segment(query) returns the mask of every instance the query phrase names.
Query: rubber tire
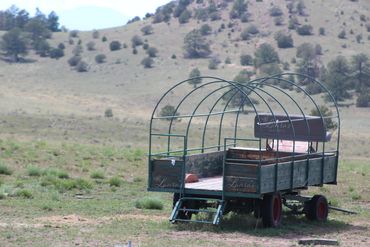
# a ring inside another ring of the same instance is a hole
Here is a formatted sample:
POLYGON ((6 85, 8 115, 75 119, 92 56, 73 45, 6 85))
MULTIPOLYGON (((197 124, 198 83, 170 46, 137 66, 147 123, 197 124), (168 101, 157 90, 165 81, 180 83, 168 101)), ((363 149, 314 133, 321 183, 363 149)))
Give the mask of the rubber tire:
POLYGON ((322 222, 326 221, 328 216, 328 203, 326 197, 322 195, 314 195, 307 203, 306 212, 306 217, 310 220, 322 222))
POLYGON ((281 224, 282 214, 282 200, 281 196, 279 192, 275 192, 277 193, 270 194, 266 194, 263 199, 262 202, 262 207, 261 209, 263 226, 266 227, 270 227, 274 228, 279 226, 281 224))
MULTIPOLYGON (((181 219, 190 220, 192 216, 192 212, 184 211, 179 211, 177 217, 177 219, 181 219)), ((174 208, 176 204, 179 199, 180 198, 179 193, 174 193, 173 198, 173 208, 174 208)), ((184 208, 188 207, 186 205, 182 205, 183 209, 184 208)))

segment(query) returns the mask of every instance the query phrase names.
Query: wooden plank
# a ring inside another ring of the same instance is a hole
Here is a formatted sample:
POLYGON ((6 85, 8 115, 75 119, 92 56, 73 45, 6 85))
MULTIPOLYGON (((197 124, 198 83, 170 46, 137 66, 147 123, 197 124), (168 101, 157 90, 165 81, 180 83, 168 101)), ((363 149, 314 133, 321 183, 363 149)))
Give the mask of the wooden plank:
POLYGON ((321 184, 321 178, 322 158, 317 158, 313 159, 310 159, 309 162, 309 170, 308 181, 308 185, 317 185, 321 184))
POLYGON ((238 177, 230 176, 226 176, 225 179, 225 191, 228 192, 236 192, 255 193, 257 190, 257 180, 256 178, 238 177))
POLYGON ((336 162, 337 162, 336 156, 332 156, 328 157, 325 157, 324 170, 324 183, 331 183, 336 181, 336 177, 335 177, 337 166, 336 162))
POLYGON ((225 166, 225 175, 228 176, 247 177, 252 177, 256 178, 257 174, 257 169, 259 168, 255 165, 251 164, 244 164, 230 163, 226 163, 225 166))
POLYGON ((223 180, 221 176, 217 176, 219 177, 215 177, 203 178, 199 179, 199 182, 193 183, 189 183, 185 184, 185 188, 190 189, 210 190, 215 191, 222 191, 222 184, 223 180))
POLYGON ((150 174, 152 177, 151 181, 153 182, 149 185, 153 188, 179 188, 181 184, 181 174, 183 163, 183 161, 178 161, 174 162, 171 160, 155 160, 151 162, 152 168, 152 174, 150 174))

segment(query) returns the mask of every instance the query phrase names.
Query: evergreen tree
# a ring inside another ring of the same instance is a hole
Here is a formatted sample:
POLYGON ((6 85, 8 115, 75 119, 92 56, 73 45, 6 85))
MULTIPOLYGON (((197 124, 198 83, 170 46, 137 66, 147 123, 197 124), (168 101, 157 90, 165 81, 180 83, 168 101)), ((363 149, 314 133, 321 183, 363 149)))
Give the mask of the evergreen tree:
POLYGON ((5 55, 12 57, 13 61, 18 62, 19 62, 19 56, 22 55, 26 55, 28 51, 27 50, 27 40, 22 32, 19 28, 14 28, 3 35, 1 45, 2 50, 7 54, 5 55))
POLYGON ((258 68, 265 64, 274 63, 279 63, 279 58, 278 54, 275 50, 270 44, 264 43, 256 50, 255 55, 255 66, 258 68))
POLYGON ((201 76, 200 70, 198 68, 194 68, 190 73, 188 78, 193 80, 189 80, 189 84, 193 85, 194 88, 196 88, 198 84, 199 84, 203 81, 202 80, 201 78, 196 78, 201 76), (195 79, 192 79, 193 78, 195 79))
POLYGON ((58 32, 60 31, 59 26, 59 18, 53 10, 48 16, 47 21, 47 25, 49 30, 53 32, 58 32))
POLYGON ((355 55, 352 57, 351 64, 351 73, 356 85, 356 90, 357 92, 366 91, 366 89, 370 87, 370 63, 369 58, 366 54, 362 53, 355 55))
POLYGON ((206 57, 211 54, 211 51, 209 45, 206 41, 202 36, 199 30, 193 30, 186 35, 184 39, 184 45, 185 57, 192 58, 199 58, 206 57))
POLYGON ((336 58, 328 63, 327 85, 329 89, 336 101, 342 101, 346 99, 350 98, 351 95, 349 94, 348 89, 350 89, 349 78, 350 67, 349 66, 346 58, 342 56, 337 56, 336 58))

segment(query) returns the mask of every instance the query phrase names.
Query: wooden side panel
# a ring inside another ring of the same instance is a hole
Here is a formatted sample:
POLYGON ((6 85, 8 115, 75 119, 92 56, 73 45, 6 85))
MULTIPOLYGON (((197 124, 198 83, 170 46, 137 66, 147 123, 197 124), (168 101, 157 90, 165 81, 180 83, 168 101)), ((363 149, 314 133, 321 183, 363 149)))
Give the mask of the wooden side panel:
POLYGON ((306 186, 307 178, 307 160, 299 160, 301 161, 296 161, 294 162, 293 181, 293 188, 297 188, 304 187, 306 186))
POLYGON ((238 192, 253 193, 257 192, 257 172, 258 166, 254 164, 229 163, 225 163, 225 192, 238 192))
POLYGON ((336 182, 336 178, 337 160, 337 156, 332 156, 330 157, 325 157, 324 174, 324 183, 332 183, 336 182))
MULTIPOLYGON (((275 170, 276 164, 273 165, 261 166, 261 193, 266 193, 275 191, 275 182, 276 172, 275 170)), ((291 176, 292 162, 286 162, 284 163, 279 163, 277 166, 277 190, 286 190, 290 188, 291 184, 291 176)))
POLYGON ((225 191, 228 192, 237 192, 252 193, 256 193, 257 191, 257 179, 255 178, 241 177, 229 176, 225 176, 225 191))
POLYGON ((218 176, 222 175, 223 160, 224 156, 224 151, 219 151, 217 152, 213 152, 201 154, 190 155, 186 157, 186 173, 191 173, 195 174, 199 177, 211 177, 218 176))
POLYGON ((309 162, 309 170, 308 185, 317 185, 321 184, 322 176, 322 164, 323 166, 322 158, 316 158, 314 159, 310 159, 309 162))
POLYGON ((151 162, 152 169, 151 180, 151 188, 166 188, 175 189, 180 188, 181 182, 181 174, 183 165, 183 161, 177 161, 173 162, 172 160, 154 160, 152 161, 151 162))

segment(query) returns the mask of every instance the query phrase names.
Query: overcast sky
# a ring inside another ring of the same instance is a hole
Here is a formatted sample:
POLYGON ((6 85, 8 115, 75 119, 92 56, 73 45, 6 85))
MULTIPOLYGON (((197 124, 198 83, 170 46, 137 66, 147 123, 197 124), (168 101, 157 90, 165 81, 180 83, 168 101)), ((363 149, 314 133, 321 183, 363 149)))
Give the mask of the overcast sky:
POLYGON ((0 0, 0 11, 8 8, 12 5, 16 5, 18 8, 25 9, 33 16, 37 7, 45 14, 55 11, 60 18, 60 23, 70 29, 74 29, 85 30, 111 27, 125 24, 127 20, 136 16, 142 17, 147 13, 153 13, 156 8, 171 1, 172 0, 0 0))

